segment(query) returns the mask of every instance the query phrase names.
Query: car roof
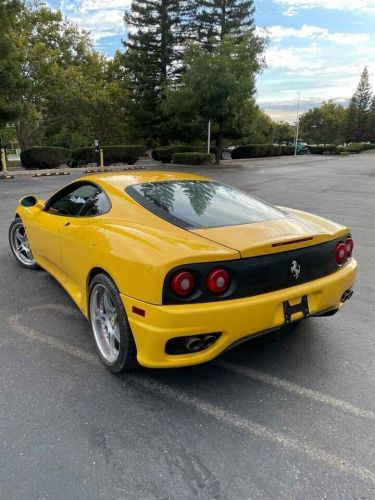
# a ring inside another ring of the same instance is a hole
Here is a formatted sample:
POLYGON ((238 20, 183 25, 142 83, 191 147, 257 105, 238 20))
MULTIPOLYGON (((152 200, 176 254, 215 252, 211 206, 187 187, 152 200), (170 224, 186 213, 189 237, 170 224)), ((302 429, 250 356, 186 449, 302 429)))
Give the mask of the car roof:
POLYGON ((192 180, 209 180, 205 177, 193 174, 173 172, 153 171, 134 171, 132 172, 122 172, 100 173, 80 178, 79 181, 91 181, 100 185, 104 188, 108 187, 123 192, 129 186, 143 183, 171 181, 192 180))

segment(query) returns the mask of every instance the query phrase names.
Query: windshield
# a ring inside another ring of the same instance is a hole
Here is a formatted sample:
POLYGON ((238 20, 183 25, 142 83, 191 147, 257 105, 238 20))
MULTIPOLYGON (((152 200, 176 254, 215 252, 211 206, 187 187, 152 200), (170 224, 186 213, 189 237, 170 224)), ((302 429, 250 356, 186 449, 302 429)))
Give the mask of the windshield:
POLYGON ((184 228, 204 228, 247 224, 286 217, 286 213, 240 190, 213 181, 186 180, 182 181, 151 182, 127 187, 127 193, 143 206, 153 213, 170 222, 184 228))

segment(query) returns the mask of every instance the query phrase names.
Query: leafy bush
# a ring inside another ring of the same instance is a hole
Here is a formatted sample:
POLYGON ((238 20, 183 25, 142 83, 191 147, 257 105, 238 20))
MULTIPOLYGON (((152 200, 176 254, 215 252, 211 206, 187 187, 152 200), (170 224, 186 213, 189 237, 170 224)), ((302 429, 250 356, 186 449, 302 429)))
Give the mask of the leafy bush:
POLYGON ((145 154, 147 147, 143 145, 122 145, 118 146, 103 146, 104 162, 107 166, 116 163, 126 163, 131 165, 135 164, 137 160, 145 154))
POLYGON ((283 146, 268 144, 251 144, 237 147, 232 152, 232 159, 260 158, 266 157, 279 156, 294 155, 294 146, 283 146))
POLYGON ((20 157, 22 165, 25 169, 45 169, 56 168, 69 163, 71 156, 71 152, 69 149, 57 147, 36 147, 22 151, 20 157))
MULTIPOLYGON (((206 153, 208 147, 202 146, 203 147, 191 146, 184 146, 178 145, 180 146, 168 146, 154 149, 152 152, 152 158, 156 161, 160 161, 163 163, 171 163, 173 155, 176 153, 180 153, 197 152, 206 153)), ((211 153, 216 155, 216 148, 211 148, 211 153)))
MULTIPOLYGON (((104 146, 100 148, 103 149, 104 163, 106 165, 110 165, 116 163, 127 163, 131 165, 135 163, 139 158, 145 154, 147 147, 142 145, 121 145, 119 146, 104 146)), ((84 148, 79 148, 72 150, 72 159, 70 163, 70 167, 77 167, 82 165, 86 165, 90 163, 96 163, 98 160, 98 155, 93 147, 88 147, 84 148)))
POLYGON ((71 157, 70 166, 74 168, 74 167, 78 167, 84 165, 97 162, 97 154, 94 147, 82 147, 80 148, 76 148, 71 151, 71 157))
POLYGON ((311 154, 315 154, 320 155, 329 154, 334 155, 339 154, 339 151, 336 145, 325 145, 323 146, 308 146, 308 150, 309 149, 311 154))
POLYGON ((367 145, 360 143, 352 143, 346 146, 346 151, 350 153, 360 153, 365 150, 367 145))
POLYGON ((175 164, 200 165, 205 164, 211 164, 215 162, 215 155, 205 153, 197 152, 184 152, 180 153, 175 153, 172 158, 172 162, 175 164))

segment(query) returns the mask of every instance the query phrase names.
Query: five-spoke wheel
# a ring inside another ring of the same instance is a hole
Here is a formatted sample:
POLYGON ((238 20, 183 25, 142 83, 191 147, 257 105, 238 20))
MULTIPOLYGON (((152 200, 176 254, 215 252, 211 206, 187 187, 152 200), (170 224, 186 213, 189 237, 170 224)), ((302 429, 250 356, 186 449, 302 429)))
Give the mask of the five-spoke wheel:
POLYGON ((25 267, 31 269, 37 269, 38 267, 33 256, 23 222, 20 218, 16 218, 11 224, 9 230, 9 241, 11 249, 13 253, 19 262, 25 267))
POLYGON ((95 276, 90 283, 89 294, 89 317, 91 330, 100 356, 105 365, 113 372, 117 373, 131 370, 137 367, 136 346, 119 292, 115 284, 109 276, 101 273, 95 276))

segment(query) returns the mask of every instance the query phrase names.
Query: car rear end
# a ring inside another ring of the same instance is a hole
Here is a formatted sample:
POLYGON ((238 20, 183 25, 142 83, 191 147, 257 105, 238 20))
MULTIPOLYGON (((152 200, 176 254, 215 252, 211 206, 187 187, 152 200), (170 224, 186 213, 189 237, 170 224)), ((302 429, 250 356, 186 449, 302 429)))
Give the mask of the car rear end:
MULTIPOLYGON (((176 367, 197 364, 211 360, 227 349, 253 336, 262 334, 311 316, 331 315, 337 312, 351 296, 357 272, 357 264, 353 257, 353 240, 347 228, 312 215, 278 209, 253 198, 250 202, 240 197, 249 195, 225 192, 226 186, 217 188, 212 182, 206 191, 201 180, 196 198, 193 183, 179 183, 177 188, 170 184, 164 192, 164 186, 144 186, 147 208, 185 231, 238 252, 238 259, 211 262, 207 261, 190 263, 188 259, 176 266, 172 266, 163 277, 160 304, 151 304, 122 295, 137 346, 139 363, 147 367, 176 367), (194 206, 184 209, 185 197, 194 206), (212 201, 217 189, 219 199, 212 201), (231 225, 226 224, 232 218, 235 223, 231 225), (152 205, 156 197, 156 208, 152 205), (244 212, 239 211, 243 204, 244 212)), ((135 194, 135 199, 143 204, 141 187, 135 194)))

